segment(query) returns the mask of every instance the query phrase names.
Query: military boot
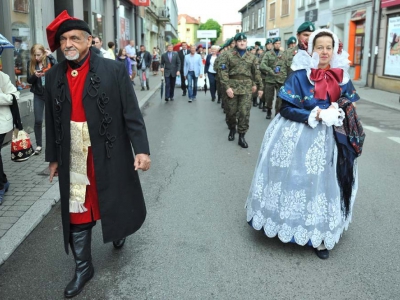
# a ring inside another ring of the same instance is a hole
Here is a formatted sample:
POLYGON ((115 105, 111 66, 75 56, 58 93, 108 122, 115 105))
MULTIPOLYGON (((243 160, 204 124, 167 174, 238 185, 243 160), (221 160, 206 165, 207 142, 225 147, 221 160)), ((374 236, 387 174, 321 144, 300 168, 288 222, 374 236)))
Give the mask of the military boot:
POLYGON ((270 108, 268 108, 267 111, 266 119, 271 119, 272 112, 270 108))
POLYGON ((258 103, 257 105, 257 97, 253 97, 253 107, 257 107, 258 103))
POLYGON ((228 140, 230 141, 234 141, 236 132, 236 130, 234 127, 232 130, 231 128, 228 136, 228 140))
POLYGON ((248 148, 248 146, 247 142, 246 142, 244 137, 245 135, 245 133, 239 133, 239 137, 238 144, 239 145, 243 148, 248 148))
POLYGON ((75 274, 73 278, 69 283, 65 289, 64 292, 65 297, 71 298, 79 294, 83 289, 86 283, 91 280, 94 274, 94 269, 92 264, 91 249, 91 245, 92 227, 91 229, 78 232, 70 232, 70 242, 71 250, 73 254, 75 261, 76 265, 75 274))
POLYGON ((264 112, 268 111, 267 110, 265 103, 263 105, 262 111, 264 112))
POLYGON ((260 100, 258 107, 260 109, 262 109, 263 105, 263 102, 260 100))

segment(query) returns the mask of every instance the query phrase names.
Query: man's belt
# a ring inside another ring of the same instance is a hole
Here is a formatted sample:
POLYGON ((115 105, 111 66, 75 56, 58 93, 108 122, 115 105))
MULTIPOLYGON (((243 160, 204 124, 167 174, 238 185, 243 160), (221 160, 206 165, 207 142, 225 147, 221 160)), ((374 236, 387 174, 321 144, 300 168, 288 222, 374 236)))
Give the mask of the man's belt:
POLYGON ((231 75, 233 76, 229 76, 229 79, 244 80, 251 80, 251 77, 246 76, 242 75, 231 75))

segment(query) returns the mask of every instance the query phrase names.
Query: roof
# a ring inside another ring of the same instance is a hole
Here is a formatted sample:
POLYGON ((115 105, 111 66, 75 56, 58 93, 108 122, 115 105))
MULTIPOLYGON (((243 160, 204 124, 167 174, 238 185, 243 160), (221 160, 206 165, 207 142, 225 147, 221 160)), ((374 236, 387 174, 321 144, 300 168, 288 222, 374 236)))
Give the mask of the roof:
POLYGON ((242 22, 240 21, 237 22, 225 23, 221 25, 242 25, 242 22))
POLYGON ((200 21, 197 19, 186 14, 179 14, 178 17, 178 24, 180 24, 180 21, 183 16, 186 20, 186 23, 189 24, 200 24, 200 21))

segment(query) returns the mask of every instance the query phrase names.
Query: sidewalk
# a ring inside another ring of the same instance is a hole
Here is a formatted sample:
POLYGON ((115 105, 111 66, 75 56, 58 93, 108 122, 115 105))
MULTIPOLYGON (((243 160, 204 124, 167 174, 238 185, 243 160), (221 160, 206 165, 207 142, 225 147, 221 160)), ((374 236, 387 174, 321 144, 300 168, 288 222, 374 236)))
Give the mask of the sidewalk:
MULTIPOLYGON (((28 160, 24 162, 15 162, 11 161, 10 145, 8 144, 1 149, 1 154, 5 172, 10 183, 10 187, 4 198, 3 203, 0 207, 0 265, 4 263, 7 259, 24 240, 50 211, 52 207, 59 201, 59 193, 58 178, 49 183, 48 170, 48 163, 44 161, 44 148, 41 154, 37 156, 33 156, 28 160)), ((156 76, 150 75, 150 90, 141 91, 139 79, 135 78, 136 85, 134 87, 139 103, 141 109, 153 95, 159 90, 161 79, 160 75, 156 76)), ((35 138, 33 131, 30 135, 33 146, 36 147, 35 138)), ((45 134, 43 128, 43 144, 45 144, 45 134)))
POLYGON ((353 81, 355 88, 361 99, 370 102, 387 107, 393 109, 400 110, 400 87, 399 89, 399 93, 393 93, 371 88, 369 87, 365 87, 365 82, 361 82, 353 81))

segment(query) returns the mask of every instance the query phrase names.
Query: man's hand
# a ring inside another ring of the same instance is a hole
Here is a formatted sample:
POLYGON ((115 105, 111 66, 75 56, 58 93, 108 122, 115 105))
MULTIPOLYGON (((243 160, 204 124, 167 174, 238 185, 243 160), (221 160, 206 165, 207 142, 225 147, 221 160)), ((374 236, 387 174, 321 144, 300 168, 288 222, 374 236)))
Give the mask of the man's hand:
POLYGON ((203 76, 204 75, 200 74, 199 78, 202 78, 203 76))
POLYGON ((261 100, 262 94, 263 96, 263 91, 258 91, 258 96, 261 100))
POLYGON ((49 165, 50 176, 49 177, 50 182, 52 182, 54 176, 58 176, 58 162, 50 162, 49 165))
POLYGON ((180 76, 180 72, 178 70, 176 74, 178 76, 180 76))
POLYGON ((229 98, 233 98, 234 96, 234 94, 232 88, 228 88, 230 89, 226 90, 226 92, 229 98))
POLYGON ((164 68, 160 68, 160 71, 163 72, 164 72, 164 68))
POLYGON ((135 166, 135 171, 140 169, 144 171, 147 171, 150 167, 151 161, 149 155, 145 154, 137 154, 135 157, 134 168, 135 166))
POLYGON ((257 90, 257 86, 252 86, 252 93, 255 93, 257 90))

